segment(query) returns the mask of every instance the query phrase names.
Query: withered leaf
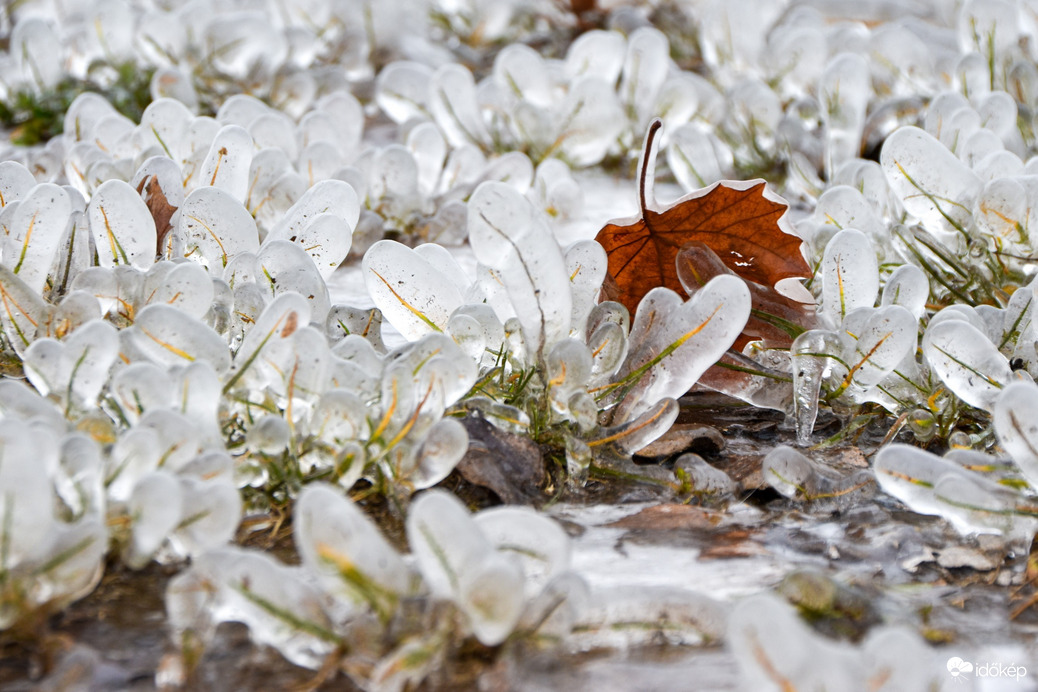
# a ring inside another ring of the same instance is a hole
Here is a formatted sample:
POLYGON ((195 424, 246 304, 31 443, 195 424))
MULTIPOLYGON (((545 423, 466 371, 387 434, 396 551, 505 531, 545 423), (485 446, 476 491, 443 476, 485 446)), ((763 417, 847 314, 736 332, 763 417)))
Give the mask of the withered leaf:
POLYGON ((711 529, 717 527, 723 519, 723 515, 716 510, 683 504, 661 504, 648 507, 635 514, 624 517, 607 525, 611 528, 617 528, 643 530, 673 530, 696 529, 711 529))
POLYGON ((652 179, 655 154, 653 142, 662 122, 657 119, 649 126, 639 179, 639 200, 642 218, 607 224, 595 238, 608 252, 608 278, 604 289, 605 297, 622 303, 633 313, 642 297, 654 287, 664 286, 680 292, 682 288, 676 267, 677 254, 687 243, 700 242, 710 248, 730 270, 747 280, 770 288, 784 278, 811 276, 811 271, 800 251, 801 239, 784 231, 779 223, 788 205, 766 193, 765 181, 723 181, 684 196, 669 208, 659 211, 653 210, 652 179))
POLYGON ((142 179, 137 189, 138 194, 147 193, 144 200, 155 222, 156 230, 156 254, 159 258, 164 255, 164 247, 168 234, 172 230, 171 219, 178 208, 171 205, 162 189, 157 176, 152 175, 142 179))
POLYGON ((512 434, 498 429, 484 419, 469 416, 460 420, 469 434, 469 447, 455 470, 469 483, 489 489, 507 504, 542 504, 545 499, 541 489, 546 479, 545 461, 539 447, 526 436, 512 434))

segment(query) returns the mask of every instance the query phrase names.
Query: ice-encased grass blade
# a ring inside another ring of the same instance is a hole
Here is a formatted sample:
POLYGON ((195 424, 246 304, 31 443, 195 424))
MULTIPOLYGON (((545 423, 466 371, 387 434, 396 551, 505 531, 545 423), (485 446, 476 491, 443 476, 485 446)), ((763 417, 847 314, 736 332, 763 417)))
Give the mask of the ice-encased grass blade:
POLYGON ((900 305, 905 308, 919 321, 925 313, 926 305, 930 292, 930 287, 925 272, 914 264, 904 264, 896 269, 885 282, 880 300, 881 306, 892 305, 900 305))
POLYGON ((996 397, 992 411, 992 421, 1000 444, 1008 452, 1032 487, 1038 490, 1038 417, 1034 416, 1038 408, 1038 387, 1034 383, 1021 380, 1009 383, 996 397))
POLYGON ((887 138, 881 151, 880 160, 889 183, 908 212, 920 220, 926 229, 952 250, 957 248, 956 241, 964 238, 972 219, 972 209, 981 191, 981 183, 975 174, 943 145, 927 132, 915 127, 902 127, 887 138))
POLYGON ((447 142, 437 126, 431 122, 424 122, 417 125, 408 132, 407 136, 406 145, 413 157, 417 170, 417 179, 418 191, 425 196, 431 195, 435 192, 447 155, 448 149, 447 142))
POLYGON ((501 51, 495 58, 493 69, 493 78, 516 100, 522 100, 542 108, 550 107, 553 96, 552 82, 542 57, 535 51, 524 44, 511 44, 501 51))
POLYGON ((577 612, 573 629, 568 641, 581 649, 588 648, 639 645, 661 640, 673 645, 700 646, 721 640, 724 636, 725 624, 729 607, 708 596, 684 587, 645 585, 638 589, 632 589, 622 586, 595 588, 590 597, 577 612))
POLYGON ((47 544, 47 552, 42 555, 29 576, 28 590, 32 610, 44 606, 58 610, 91 592, 100 580, 104 570, 103 560, 107 545, 107 531, 101 516, 92 515, 75 522, 57 524, 47 544))
POLYGON ((259 249, 259 237, 255 220, 240 202, 224 190, 209 186, 198 188, 188 195, 179 211, 179 221, 173 235, 173 250, 175 255, 197 259, 214 276, 221 276, 231 259, 243 252, 257 253, 259 249))
POLYGON ((689 123, 672 130, 666 149, 666 156, 668 165, 683 188, 690 191, 706 187, 720 180, 730 178, 734 170, 734 161, 731 149, 714 134, 697 124, 689 123))
POLYGON ((604 322, 597 327, 588 338, 587 346, 592 356, 592 375, 589 383, 595 388, 611 378, 626 358, 628 350, 627 336, 622 326, 611 322, 604 322))
POLYGON ((13 271, 0 264, 0 323, 2 323, 6 342, 19 354, 32 344, 39 332, 43 330, 52 310, 51 306, 40 297, 39 292, 34 290, 23 281, 13 271))
POLYGON ((1038 509, 1017 492, 987 479, 975 476, 945 475, 938 479, 934 487, 934 495, 945 508, 943 514, 961 535, 989 534, 994 533, 1005 537, 1007 541, 1021 546, 1028 545, 1038 528, 1038 509))
POLYGON ((160 98, 149 104, 142 115, 140 123, 132 136, 134 145, 140 150, 156 149, 179 166, 190 153, 188 138, 188 133, 194 116, 181 102, 171 98, 160 98))
POLYGON ((261 246, 260 252, 256 256, 261 274, 256 280, 272 298, 292 291, 306 298, 310 304, 312 319, 321 323, 325 320, 331 308, 328 287, 312 258, 299 244, 285 240, 269 240, 261 246))
POLYGON ((44 18, 29 16, 21 19, 15 23, 10 36, 10 54, 20 73, 18 81, 30 86, 33 91, 41 92, 52 89, 56 86, 64 74, 61 51, 54 50, 54 46, 61 44, 55 27, 44 18))
POLYGON ((26 198, 37 184, 36 179, 28 169, 20 163, 13 161, 5 161, 0 164, 0 207, 5 207, 12 202, 26 198))
POLYGON ((419 495, 412 504, 406 520, 408 543, 424 580, 433 595, 445 598, 456 598, 461 587, 462 575, 475 567, 494 551, 492 544, 480 530, 470 514, 456 497, 444 490, 430 489, 419 495))
POLYGON ((607 271, 607 259, 604 249, 599 243, 592 241, 580 241, 566 248, 564 256, 567 274, 570 280, 570 289, 572 297, 572 310, 570 322, 571 334, 583 334, 591 311, 597 303, 600 290, 607 271))
POLYGON ((536 360, 543 358, 544 348, 569 335, 572 310, 572 295, 563 255, 550 231, 542 221, 535 216, 533 206, 510 186, 499 182, 487 182, 480 185, 470 198, 468 227, 470 243, 477 258, 482 264, 496 271, 506 290, 522 326, 524 339, 536 360))
POLYGON ((363 399, 352 391, 340 388, 326 390, 318 400, 310 419, 310 430, 313 435, 336 446, 341 446, 351 440, 364 440, 369 432, 366 414, 367 408, 363 399))
POLYGON ((762 474, 768 484, 784 496, 798 501, 813 502, 823 501, 837 509, 859 503, 863 497, 870 497, 874 489, 874 477, 869 471, 862 471, 841 476, 791 447, 781 445, 768 453, 762 463, 762 474))
POLYGON ((60 439, 49 426, 27 425, 25 420, 9 417, 0 421, 0 440, 3 444, 4 462, 0 466, 0 536, 3 540, 4 550, 0 552, 0 568, 7 574, 23 563, 42 557, 54 539, 52 531, 57 520, 54 515, 55 497, 49 475, 57 469, 60 439))
POLYGON ((117 112, 108 100, 98 93, 87 91, 79 94, 73 99, 65 113, 63 125, 63 136, 70 145, 75 142, 92 141, 95 126, 103 119, 117 112))
POLYGON ((138 361, 119 369, 112 377, 109 386, 109 393, 118 406, 121 417, 130 424, 136 423, 145 412, 154 409, 168 407, 173 403, 174 395, 173 382, 166 367, 149 361, 138 361))
POLYGON ((415 340, 431 332, 443 332, 451 315, 463 302, 462 295, 453 281, 418 253, 396 241, 382 240, 374 244, 365 255, 363 260, 364 280, 369 294, 388 321, 409 340, 415 340))
POLYGON ((533 599, 551 580, 570 568, 572 548, 569 537, 557 522, 529 507, 503 506, 484 510, 473 516, 476 524, 497 550, 516 555, 523 567, 526 599, 533 599))
POLYGON ((202 439, 197 433, 190 419, 177 411, 170 409, 156 409, 145 412, 135 427, 153 430, 156 435, 156 448, 159 453, 158 460, 158 467, 177 472, 187 465, 202 452, 207 441, 202 439))
POLYGON ((596 73, 579 78, 572 83, 558 110, 560 114, 557 120, 563 124, 552 146, 545 155, 556 155, 574 166, 589 166, 601 162, 626 127, 627 119, 623 106, 613 85, 604 81, 596 73))
POLYGON ((129 265, 145 270, 155 261, 157 239, 154 219, 143 200, 129 184, 121 180, 113 179, 102 184, 95 192, 87 208, 87 214, 100 266, 107 268, 122 265, 129 265))
POLYGON ((130 568, 138 569, 146 565, 182 520, 184 508, 179 482, 174 475, 164 471, 154 471, 140 477, 134 486, 126 507, 127 513, 131 520, 131 537, 123 557, 130 568))
POLYGON ((223 386, 223 394, 233 391, 242 377, 249 373, 251 379, 258 377, 255 373, 257 362, 265 348, 269 345, 273 348, 278 342, 286 340, 299 328, 309 323, 311 314, 309 302, 297 293, 288 292, 278 296, 266 307, 246 334, 234 358, 234 368, 230 377, 223 386))
POLYGON ((802 621, 794 608, 773 593, 763 593, 741 600, 732 611, 727 628, 727 642, 738 663, 744 685, 748 688, 764 690, 858 689, 866 673, 856 653, 848 644, 830 640, 817 634, 802 621))
POLYGON ((1008 360, 979 328, 962 320, 950 319, 930 326, 924 336, 922 346, 923 354, 932 370, 951 391, 968 404, 990 411, 999 393, 1009 382, 1012 376, 1008 360))
POLYGON ((843 361, 849 368, 847 375, 833 395, 837 395, 851 383, 865 390, 879 384, 910 354, 914 353, 917 337, 917 320, 908 310, 898 305, 892 305, 873 310, 853 346, 844 356, 843 361))
POLYGON ((489 146, 491 139, 478 106, 476 87, 472 74, 468 69, 458 63, 449 63, 437 69, 427 83, 428 94, 426 98, 429 111, 451 144, 456 147, 466 144, 489 146))
POLYGON ((860 153, 862 134, 867 109, 872 96, 870 66, 863 56, 846 52, 833 57, 820 75, 818 88, 822 117, 827 129, 825 170, 829 179, 837 168, 846 161, 856 157, 860 153))
POLYGON ((982 512, 973 511, 985 507, 996 510, 990 515, 996 518, 996 525, 1004 523, 1006 518, 1016 513, 1011 492, 953 462, 917 448, 902 444, 890 444, 879 451, 874 463, 877 482, 884 491, 902 501, 917 513, 942 516, 949 519, 963 534, 992 528, 991 520, 981 521, 982 512))
POLYGON ((59 186, 49 183, 44 183, 34 187, 20 202, 15 210, 3 240, 2 264, 16 274, 34 291, 42 293, 65 232, 71 211, 69 195, 59 186))
POLYGON ((575 339, 565 339, 556 343, 549 352, 545 361, 545 374, 547 378, 548 392, 552 405, 558 413, 565 413, 570 396, 579 391, 585 390, 591 375, 592 359, 590 351, 583 342, 575 339))
POLYGON ((423 489, 431 487, 446 478, 454 469, 468 450, 469 439, 465 427, 455 418, 442 418, 434 423, 425 436, 418 451, 416 468, 407 477, 416 489, 423 489))
POLYGON ((119 341, 117 330, 110 323, 100 320, 95 320, 78 329, 62 342, 49 338, 43 338, 33 343, 25 352, 23 356, 29 381, 44 395, 51 394, 61 402, 66 416, 73 411, 88 410, 96 404, 98 397, 108 381, 109 371, 118 357, 119 341))
POLYGON ((242 500, 235 485, 217 477, 205 479, 180 475, 179 480, 185 509, 181 520, 170 537, 171 545, 182 556, 196 556, 229 543, 233 538, 241 520, 242 500))
MULTIPOLYGON (((223 547, 196 558, 189 570, 183 572, 171 581, 166 593, 166 604, 176 641, 200 646, 203 651, 215 634, 215 626, 221 622, 234 621, 246 624, 255 642, 277 648, 290 662, 316 670, 341 641, 323 605, 324 600, 317 588, 310 584, 301 569, 284 566, 264 553, 236 547, 223 547)), ((202 652, 189 650, 181 653, 189 658, 202 652)))
POLYGON ((173 306, 162 304, 151 304, 139 312, 133 326, 127 330, 129 337, 137 347, 150 358, 167 366, 184 365, 198 361, 208 362, 218 374, 223 374, 231 368, 231 354, 224 339, 213 330, 199 320, 173 306))
POLYGON ((141 288, 144 305, 164 305, 176 308, 187 315, 200 320, 210 309, 214 296, 214 286, 211 278, 204 268, 194 262, 182 262, 175 264, 167 262, 153 264, 144 277, 141 288))
POLYGON ((820 269, 822 281, 822 314, 828 317, 832 325, 838 327, 849 313, 858 308, 874 306, 879 289, 879 277, 876 253, 871 242, 863 233, 854 229, 845 229, 836 234, 827 244, 820 269))
POLYGON ((285 402, 285 412, 287 420, 293 425, 303 418, 320 395, 328 386, 333 357, 324 334, 314 327, 307 325, 297 330, 291 337, 291 349, 283 353, 284 360, 271 361, 271 365, 282 373, 282 377, 272 382, 268 391, 285 402))
POLYGON ((294 539, 304 566, 315 575, 323 590, 356 607, 368 607, 384 622, 388 622, 395 612, 399 600, 414 593, 417 587, 417 576, 363 511, 342 495, 341 490, 322 484, 310 484, 303 490, 296 502, 294 539))
POLYGON ((619 405, 613 420, 614 424, 626 421, 638 416, 662 399, 680 397, 696 382, 705 370, 716 362, 740 334, 750 314, 751 302, 750 292, 742 279, 730 274, 713 278, 690 299, 683 303, 668 289, 653 289, 640 304, 631 333, 630 351, 626 362, 619 372, 616 383, 622 386, 621 392, 631 388, 619 405), (661 310, 657 298, 665 298, 664 305, 674 310, 661 310))
POLYGON ((375 101, 381 110, 395 122, 402 123, 413 118, 428 118, 430 114, 428 106, 429 96, 429 87, 434 71, 423 63, 402 60, 390 63, 380 70, 375 82, 375 101))
POLYGON ((194 181, 196 186, 210 186, 223 190, 239 202, 244 202, 248 191, 249 171, 254 149, 252 138, 244 128, 236 125, 227 125, 218 131, 203 162, 194 181))
POLYGON ((666 77, 670 60, 668 39, 662 32, 653 27, 641 27, 633 32, 629 37, 618 91, 628 111, 628 117, 638 127, 644 126, 655 113, 653 110, 657 95, 666 77))
MULTIPOLYGON (((623 455, 633 454, 666 432, 676 420, 679 412, 679 407, 676 400, 670 397, 657 400, 634 419, 625 419, 623 423, 598 429, 594 438, 585 443, 590 449, 610 444, 623 455)), ((634 388, 631 394, 638 394, 641 390, 634 388)))
POLYGON ((116 503, 122 503, 128 500, 137 481, 143 476, 159 467, 163 452, 160 448, 160 436, 153 428, 134 425, 117 439, 105 461, 105 486, 109 500, 116 503))
POLYGON ((458 605, 467 616, 475 637, 485 646, 495 646, 505 642, 521 618, 524 601, 523 594, 523 573, 512 556, 493 551, 477 564, 467 570, 459 576, 458 605))

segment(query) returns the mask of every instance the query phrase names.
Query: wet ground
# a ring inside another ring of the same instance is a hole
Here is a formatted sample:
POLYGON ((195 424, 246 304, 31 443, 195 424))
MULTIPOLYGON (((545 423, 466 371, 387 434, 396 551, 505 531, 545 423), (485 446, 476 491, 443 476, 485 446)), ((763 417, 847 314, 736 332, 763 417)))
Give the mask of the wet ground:
MULTIPOLYGON (((879 623, 901 623, 920 633, 941 652, 975 661, 996 656, 1038 669, 1037 550, 1013 555, 996 537, 959 538, 943 520, 910 513, 885 495, 864 491, 840 501, 795 502, 762 485, 759 460, 777 444, 792 442, 779 414, 751 410, 711 395, 685 399, 682 421, 711 425, 723 438, 723 448, 710 447, 717 435, 695 438, 706 460, 740 483, 738 492, 727 498, 687 497, 655 482, 592 478, 585 489, 564 491, 555 501, 544 495, 545 511, 561 522, 574 541, 573 567, 590 583, 592 600, 603 607, 644 595, 650 600, 693 604, 668 626, 627 630, 615 627, 577 632, 563 650, 532 650, 524 644, 493 651, 479 647, 455 652, 455 661, 425 684, 426 689, 568 689, 623 690, 675 689, 695 678, 698 689, 738 689, 738 666, 720 640, 724 623, 715 621, 739 598, 772 588, 796 605, 818 631, 837 640, 857 641, 879 623)), ((6 632, 0 652, 0 690, 152 690, 170 647, 164 625, 163 591, 175 568, 152 565, 137 573, 112 565, 97 590, 39 627, 44 639, 28 646, 6 632), (41 684, 42 671, 49 667, 54 672, 41 684)), ((287 664, 277 652, 252 647, 244 627, 225 624, 190 685, 193 690, 354 689, 346 677, 329 670, 320 674, 287 664)), ((836 473, 853 473, 865 465, 886 430, 878 424, 854 444, 811 453, 836 473)), ((288 561, 293 560, 290 526, 253 518, 239 540, 266 548, 288 561)), ((456 478, 451 480, 473 505, 494 502, 494 495, 456 478)), ((644 460, 634 471, 658 476, 660 460, 644 460)), ((372 507, 391 537, 395 533, 391 515, 372 507)), ((1004 690, 1035 690, 1038 676, 1032 677, 1004 690)))

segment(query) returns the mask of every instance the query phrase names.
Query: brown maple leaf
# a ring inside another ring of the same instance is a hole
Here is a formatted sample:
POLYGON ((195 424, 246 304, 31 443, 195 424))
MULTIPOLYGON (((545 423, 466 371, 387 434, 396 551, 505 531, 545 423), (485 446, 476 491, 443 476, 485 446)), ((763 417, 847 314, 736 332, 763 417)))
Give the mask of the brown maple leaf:
POLYGON ((652 191, 655 157, 654 140, 662 124, 658 118, 649 125, 639 178, 640 218, 606 224, 596 237, 608 255, 608 275, 603 288, 603 297, 623 303, 633 315, 640 299, 653 288, 663 286, 682 292, 676 264, 678 252, 689 243, 703 243, 734 273, 746 280, 770 288, 784 278, 811 276, 811 271, 800 251, 801 239, 782 230, 787 204, 767 193, 765 181, 723 181, 684 196, 667 209, 656 211, 652 191))

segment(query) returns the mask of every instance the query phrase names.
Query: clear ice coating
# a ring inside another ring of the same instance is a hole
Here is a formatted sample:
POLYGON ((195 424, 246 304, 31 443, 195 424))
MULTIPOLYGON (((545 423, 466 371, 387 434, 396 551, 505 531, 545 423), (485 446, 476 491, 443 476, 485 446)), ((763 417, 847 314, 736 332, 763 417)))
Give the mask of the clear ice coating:
POLYGON ((924 514, 941 515, 945 508, 937 499, 934 492, 934 487, 939 479, 946 474, 962 475, 969 474, 960 466, 923 450, 903 444, 892 444, 883 449, 877 454, 874 465, 877 482, 886 493, 901 500, 915 511, 924 514))
POLYGON ((106 182, 95 191, 87 208, 90 229, 98 255, 99 266, 106 267, 128 265, 143 269, 150 267, 157 253, 157 237, 154 220, 144 201, 128 183, 114 179, 106 182))
POLYGON ((228 546, 205 554, 194 560, 190 569, 180 573, 170 581, 165 598, 171 626, 177 640, 187 644, 182 656, 189 657, 194 646, 202 650, 214 639, 216 626, 222 622, 240 622, 249 626, 250 636, 258 643, 275 647, 289 660, 298 665, 317 668, 334 648, 336 640, 329 617, 324 610, 324 600, 318 590, 308 582, 300 568, 284 566, 262 552, 228 546), (272 612, 292 612, 293 617, 288 619, 271 616, 272 612))
POLYGON ((725 498, 737 491, 737 485, 725 472, 709 464, 699 454, 685 453, 678 457, 674 462, 675 475, 681 480, 687 481, 693 493, 702 497, 725 498))
POLYGON ((1010 381, 1012 374, 1008 360, 981 330, 964 320, 956 319, 947 319, 937 323, 932 322, 923 337, 922 346, 923 353, 932 370, 951 391, 968 404, 990 411, 999 393, 1010 381))
POLYGON ((1033 537, 1038 521, 1027 507, 1026 497, 1002 484, 987 478, 947 457, 942 458, 920 449, 899 443, 886 446, 877 454, 874 467, 877 481, 884 491, 901 500, 913 510, 919 513, 943 516, 962 534, 993 533, 1001 535, 1009 542, 1019 544, 1033 537))
POLYGON ((711 365, 730 347, 742 330, 750 314, 751 297, 744 281, 734 276, 723 275, 714 278, 684 304, 670 289, 660 288, 651 290, 641 302, 631 329, 629 354, 616 379, 631 381, 632 389, 619 403, 613 421, 619 423, 635 418, 664 398, 674 398, 686 392, 711 365), (656 314, 668 316, 662 320, 655 319, 656 314))
POLYGON ((60 401, 66 414, 89 410, 97 404, 98 397, 108 381, 109 371, 118 357, 119 345, 119 335, 114 326, 101 320, 94 320, 76 330, 63 341, 47 337, 34 342, 25 351, 23 358, 29 380, 41 394, 52 395, 60 401))
POLYGON ((819 464, 792 447, 781 445, 770 451, 763 460, 761 472, 766 482, 785 497, 799 501, 811 502, 824 501, 836 507, 851 505, 874 492, 874 477, 869 471, 861 471, 842 476, 834 471, 819 464))
POLYGON ((917 339, 917 319, 906 309, 897 304, 874 309, 857 335, 856 343, 845 352, 844 361, 852 370, 847 376, 856 387, 866 390, 883 382, 906 358, 914 356, 917 339))
POLYGON ((829 178, 844 163, 858 155, 865 122, 866 110, 872 94, 869 63, 862 56, 844 51, 829 61, 819 78, 819 100, 823 106, 822 113, 827 132, 825 168, 829 178))
POLYGON ((548 227, 535 213, 531 204, 507 184, 487 181, 475 189, 470 200, 468 221, 469 241, 476 259, 495 272, 504 287, 521 326, 524 340, 538 360, 544 356, 546 348, 569 335, 572 316, 572 296, 564 258, 548 227))
POLYGON ((1013 459, 1032 488, 1038 489, 1038 420, 1032 413, 1038 409, 1038 386, 1025 380, 1018 380, 1010 383, 997 395, 992 411, 992 421, 1000 444, 1013 459))
POLYGON ((700 189, 720 180, 730 178, 734 167, 733 155, 729 147, 712 132, 692 123, 681 126, 671 133, 666 150, 666 156, 668 165, 683 188, 690 191, 700 189))
POLYGON ((468 69, 458 64, 448 64, 437 69, 426 82, 428 91, 428 107, 434 119, 450 143, 455 147, 470 143, 480 145, 489 143, 490 137, 478 107, 476 87, 472 74, 468 69))
POLYGON ((525 578, 525 597, 529 600, 541 592, 551 581, 570 568, 571 548, 569 537, 555 521, 529 507, 514 506, 502 506, 484 510, 473 516, 476 524, 497 550, 516 555, 522 565, 525 578))
POLYGON ((390 545, 366 514, 338 490, 324 484, 311 484, 301 492, 296 504, 294 538, 303 566, 315 575, 323 590, 351 607, 367 606, 387 618, 398 600, 413 593, 417 585, 417 577, 395 549, 390 545))
POLYGON ((463 304, 463 297, 453 281, 435 266, 414 250, 392 240, 380 240, 365 253, 363 261, 365 285, 375 304, 390 323, 408 339, 413 340, 427 333, 444 331, 453 312, 463 304))
POLYGON ((165 365, 186 365, 193 362, 202 361, 209 363, 218 374, 226 373, 231 367, 231 356, 225 340, 211 328, 177 308, 162 303, 146 306, 138 315, 133 326, 122 333, 144 357, 165 365))
POLYGON ((593 447, 608 445, 625 455, 633 454, 657 438, 672 426, 679 413, 679 406, 675 399, 669 397, 656 400, 655 404, 633 419, 627 419, 622 423, 597 430, 597 437, 587 442, 588 446, 593 447))
MULTIPOLYGON (((58 185, 46 183, 34 187, 19 200, 17 195, 13 201, 18 202, 6 226, 3 241, 1 246, 3 265, 8 268, 37 293, 42 293, 50 271, 57 255, 72 210, 68 194, 58 185)), ((13 181, 9 183, 17 190, 21 183, 13 181)), ((19 176, 13 170, 10 175, 19 176)))
POLYGON ((412 505, 407 521, 408 540, 417 561, 418 568, 433 594, 453 600, 468 617, 474 633, 481 642, 490 645, 500 643, 511 631, 520 618, 523 600, 523 574, 518 560, 498 552, 461 503, 454 496, 443 491, 431 490, 421 495, 412 505))
POLYGON ((845 317, 857 308, 874 306, 879 289, 879 276, 875 250, 866 235, 856 229, 846 229, 839 232, 827 243, 820 270, 822 282, 822 313, 835 328, 842 324, 845 317))
POLYGON ((839 364, 843 348, 843 343, 835 332, 824 330, 808 330, 797 337, 791 346, 791 358, 794 396, 793 400, 794 420, 796 427, 798 444, 805 447, 809 442, 817 418, 819 407, 819 397, 822 384, 836 370, 842 378, 847 369, 839 364))
POLYGON ((883 145, 880 160, 890 186, 910 214, 919 219, 926 229, 952 250, 958 248, 965 228, 970 224, 970 212, 981 190, 981 182, 969 167, 962 162, 939 141, 925 131, 915 127, 902 127, 887 138, 883 145))
POLYGON ((172 236, 172 249, 174 256, 182 256, 195 259, 208 269, 212 276, 221 277, 231 258, 245 252, 256 253, 259 249, 259 237, 255 220, 245 207, 229 193, 214 187, 200 187, 190 193, 183 202, 179 212, 179 222, 172 236))
POLYGON ((884 285, 880 301, 881 306, 892 305, 900 305, 909 311, 917 320, 921 319, 925 312, 925 305, 929 295, 929 284, 925 272, 915 265, 906 264, 899 267, 893 272, 884 285))
POLYGON ((762 593, 742 600, 733 608, 728 622, 727 635, 729 647, 737 659, 745 689, 766 690, 803 689, 880 690, 911 689, 903 685, 912 684, 912 690, 939 686, 948 674, 944 662, 917 634, 903 627, 887 626, 876 628, 858 645, 828 639, 815 632, 802 621, 793 607, 773 593, 762 593))

